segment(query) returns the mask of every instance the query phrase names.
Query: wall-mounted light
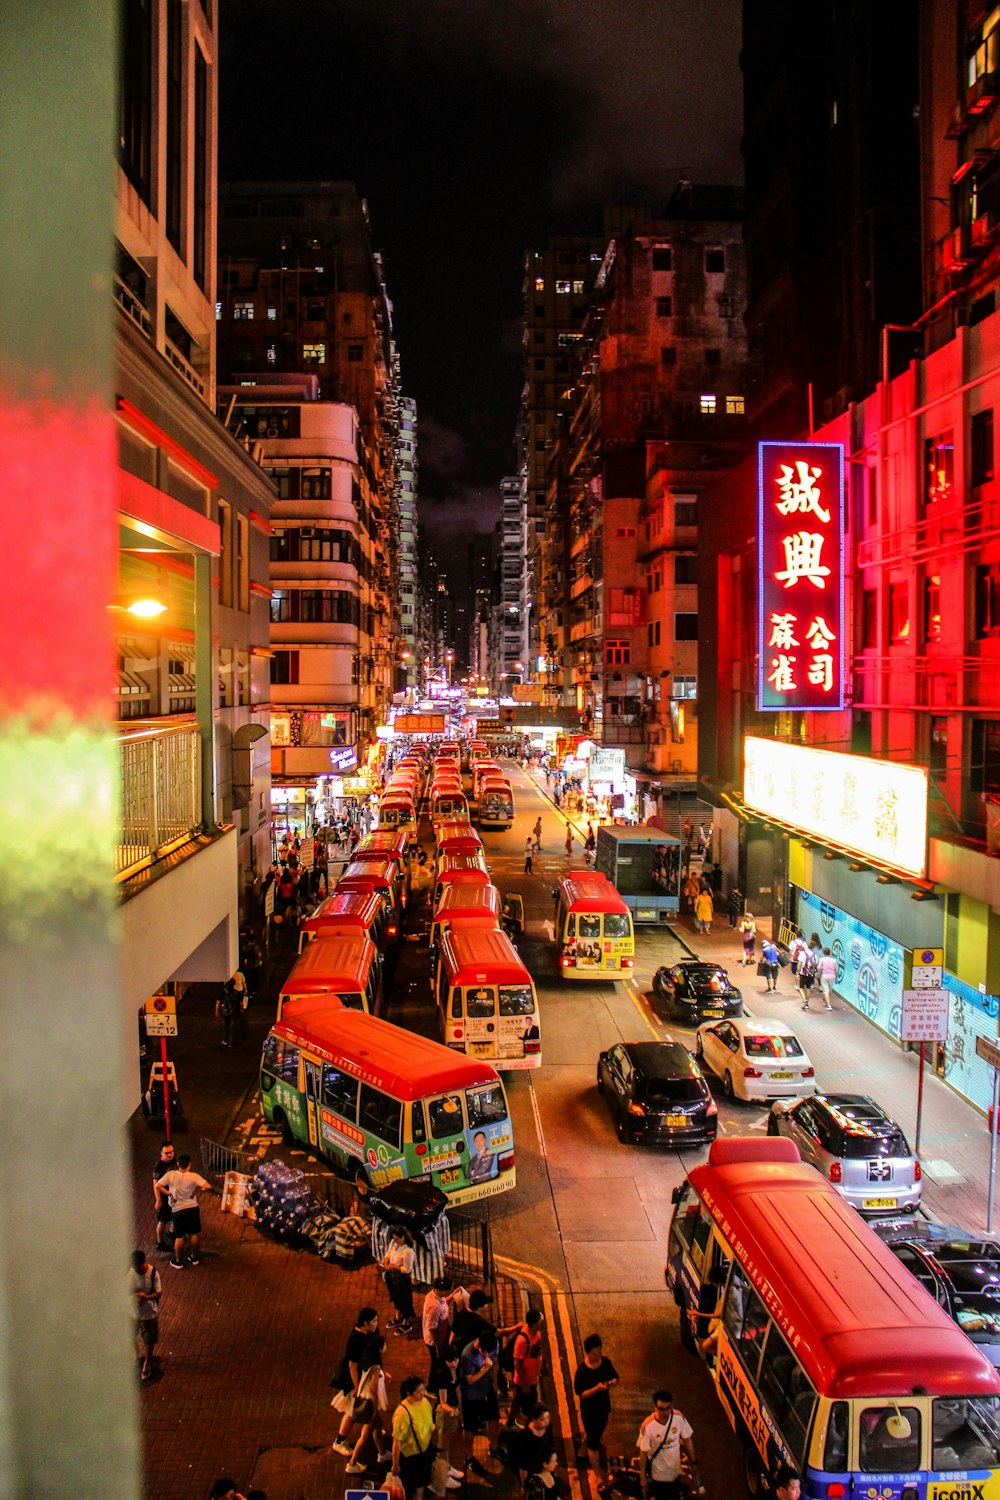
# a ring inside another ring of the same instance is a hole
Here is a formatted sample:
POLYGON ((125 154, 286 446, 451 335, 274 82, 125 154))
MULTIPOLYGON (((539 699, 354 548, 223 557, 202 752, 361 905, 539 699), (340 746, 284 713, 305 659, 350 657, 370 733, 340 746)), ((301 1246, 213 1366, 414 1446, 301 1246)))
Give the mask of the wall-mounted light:
POLYGON ((140 596, 136 597, 123 598, 108 606, 111 610, 128 613, 135 618, 144 619, 155 619, 167 611, 168 606, 161 600, 153 596, 140 596))

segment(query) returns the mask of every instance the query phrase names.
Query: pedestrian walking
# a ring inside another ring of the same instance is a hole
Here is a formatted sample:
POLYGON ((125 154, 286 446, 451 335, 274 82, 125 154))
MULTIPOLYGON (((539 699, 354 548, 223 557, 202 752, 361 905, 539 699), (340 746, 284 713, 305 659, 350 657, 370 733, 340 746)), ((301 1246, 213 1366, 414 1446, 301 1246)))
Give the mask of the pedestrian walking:
POLYGON ((448 1354, 437 1359, 433 1365, 428 1386, 429 1397, 436 1405, 434 1439, 435 1456, 432 1465, 430 1485, 431 1492, 441 1500, 448 1492, 459 1489, 465 1472, 451 1465, 451 1443, 460 1426, 460 1410, 457 1381, 459 1361, 457 1355, 448 1354))
POLYGON ((158 1271, 147 1261, 144 1250, 136 1249, 131 1256, 131 1267, 127 1275, 127 1285, 135 1327, 136 1352, 140 1363, 140 1378, 145 1384, 154 1378, 153 1360, 159 1336, 158 1314, 161 1283, 158 1271))
POLYGON ((775 1500, 800 1500, 801 1494, 801 1479, 797 1471, 791 1465, 783 1464, 778 1469, 775 1476, 775 1500))
POLYGON ((540 814, 532 830, 537 851, 541 852, 542 820, 540 814))
POLYGON ((694 904, 694 925, 697 932, 709 934, 714 913, 713 899, 709 889, 700 886, 694 904))
POLYGON ((740 960, 741 966, 751 965, 755 962, 756 954, 756 922, 752 913, 744 912, 739 922, 738 929, 742 938, 743 953, 740 960))
POLYGON ((535 1407, 538 1395, 538 1388, 543 1362, 542 1325, 545 1319, 540 1308, 530 1308, 515 1336, 513 1348, 513 1396, 506 1420, 506 1426, 510 1428, 516 1425, 516 1419, 519 1414, 529 1414, 535 1407))
POLYGON ((412 1327, 415 1317, 412 1288, 412 1276, 415 1265, 415 1253, 410 1235, 404 1228, 397 1226, 392 1230, 389 1244, 381 1263, 387 1290, 397 1315, 388 1325, 398 1335, 407 1334, 412 1327))
POLYGON ((681 894, 684 902, 684 910, 693 913, 696 900, 700 891, 700 882, 696 873, 689 869, 685 879, 681 894))
POLYGON ((160 1201, 156 1191, 157 1184, 165 1174, 173 1170, 176 1165, 176 1155, 173 1143, 165 1139, 161 1144, 159 1159, 153 1169, 152 1177, 154 1201, 156 1208, 156 1248, 159 1253, 170 1253, 172 1236, 171 1231, 172 1211, 168 1200, 160 1201))
POLYGON ((572 857, 573 847, 573 837, 572 828, 568 820, 566 824, 565 839, 566 856, 568 860, 572 857))
POLYGON ((610 1391, 620 1378, 611 1360, 604 1355, 602 1341, 598 1334, 592 1332, 584 1341, 584 1357, 578 1366, 574 1376, 574 1391, 577 1397, 584 1434, 588 1462, 592 1471, 598 1476, 600 1493, 609 1493, 603 1437, 611 1414, 610 1391))
POLYGON ((198 1194, 203 1191, 211 1191, 211 1184, 198 1174, 190 1171, 191 1161, 189 1154, 180 1154, 176 1167, 158 1180, 155 1188, 158 1202, 169 1201, 173 1221, 174 1253, 169 1263, 173 1269, 185 1269, 184 1255, 186 1247, 190 1247, 189 1266, 200 1265, 200 1245, 201 1223, 198 1194))
POLYGON ((418 1376, 412 1374, 403 1381, 400 1390, 401 1400, 393 1416, 391 1470, 402 1482, 406 1500, 420 1500, 431 1479, 435 1422, 434 1412, 427 1397, 425 1382, 418 1376))
POLYGON ((220 1045, 231 1049, 236 1036, 237 1020, 240 1008, 240 1000, 232 977, 224 983, 216 1002, 215 1015, 222 1022, 220 1045))
POLYGON ((332 1450, 350 1459, 354 1447, 346 1441, 354 1421, 354 1408, 362 1370, 362 1358, 369 1339, 378 1329, 378 1313, 374 1307, 366 1306, 360 1309, 354 1328, 348 1337, 344 1353, 331 1381, 335 1391, 331 1404, 342 1416, 338 1436, 332 1445, 332 1450))
POLYGON ((529 1424, 510 1438, 508 1453, 508 1465, 517 1475, 523 1488, 530 1477, 541 1472, 553 1449, 552 1435, 550 1430, 551 1418, 549 1410, 544 1406, 535 1406, 529 1424))
POLYGON ((654 1410, 641 1426, 637 1445, 640 1457, 640 1487, 644 1497, 652 1495, 654 1500, 679 1500, 682 1449, 690 1464, 695 1494, 704 1495, 705 1488, 701 1481, 693 1444, 693 1430, 681 1411, 674 1407, 672 1395, 668 1390, 657 1390, 653 1396, 654 1410))
POLYGON ((234 1033, 237 1040, 246 1040, 248 1036, 248 1009, 250 996, 246 979, 242 971, 238 968, 231 978, 236 1006, 234 1033))
POLYGON ((524 873, 531 874, 533 873, 534 844, 531 836, 529 835, 526 841, 524 853, 524 873))
MULTIPOLYGON (((495 1326, 487 1323, 482 1326, 476 1338, 463 1349, 459 1363, 461 1405, 464 1430, 469 1438, 473 1438, 485 1429, 490 1439, 490 1448, 496 1448, 496 1429, 499 1419, 499 1411, 492 1373, 497 1362, 498 1342, 495 1326)), ((487 1478, 489 1473, 473 1454, 468 1459, 467 1470, 481 1478, 487 1478)))
POLYGON ((762 945, 762 955, 759 970, 765 978, 768 992, 776 991, 779 968, 779 950, 771 938, 764 938, 762 945))
POLYGON ((429 1355, 429 1379, 433 1374, 436 1363, 447 1352, 451 1331, 451 1305, 448 1296, 452 1288, 450 1278, 438 1276, 433 1282, 423 1301, 421 1315, 421 1327, 423 1339, 429 1355))
POLYGON ((817 971, 824 1008, 832 1011, 831 996, 832 988, 837 978, 838 972, 838 961, 832 954, 829 947, 824 947, 817 966, 817 971))
POLYGON ((585 862, 588 867, 593 865, 596 847, 596 837, 591 823, 588 822, 584 848, 585 846, 585 862))
POLYGON ((817 976, 817 961, 813 952, 810 948, 806 947, 804 953, 800 955, 796 980, 796 985, 803 1010, 809 1010, 811 993, 817 976))
POLYGON ((745 901, 743 894, 735 884, 730 891, 728 902, 729 923, 731 929, 736 929, 744 912, 745 901))
POLYGON ((798 976, 799 966, 802 960, 810 950, 803 936, 799 933, 794 935, 789 945, 789 956, 793 975, 798 976))
POLYGON ((386 1343, 384 1336, 376 1332, 369 1337, 361 1356, 362 1369, 355 1398, 352 1416, 355 1423, 360 1424, 361 1430, 345 1469, 346 1474, 365 1473, 367 1466, 362 1457, 370 1439, 375 1438, 379 1462, 388 1462, 391 1457, 389 1435, 385 1426, 385 1416, 388 1412, 387 1379, 383 1366, 384 1351, 386 1343))

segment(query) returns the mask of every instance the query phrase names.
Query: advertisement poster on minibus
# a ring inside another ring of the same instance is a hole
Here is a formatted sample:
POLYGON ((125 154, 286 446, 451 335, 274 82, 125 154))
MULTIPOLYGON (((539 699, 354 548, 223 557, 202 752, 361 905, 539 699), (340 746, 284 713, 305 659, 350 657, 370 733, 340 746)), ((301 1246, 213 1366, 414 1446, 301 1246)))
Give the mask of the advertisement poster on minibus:
POLYGON ((511 1149, 512 1139, 509 1121, 492 1125, 488 1124, 465 1131, 470 1152, 468 1170, 470 1182, 477 1185, 497 1179, 499 1169, 499 1153, 511 1149))

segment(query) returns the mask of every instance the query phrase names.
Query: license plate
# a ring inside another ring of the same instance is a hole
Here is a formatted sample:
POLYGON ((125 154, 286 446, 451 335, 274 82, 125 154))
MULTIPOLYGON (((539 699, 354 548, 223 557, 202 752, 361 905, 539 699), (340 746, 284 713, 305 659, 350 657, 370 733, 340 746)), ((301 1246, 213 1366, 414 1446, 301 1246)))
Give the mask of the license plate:
POLYGON ((720 1008, 705 1008, 702 1013, 707 1017, 716 1018, 722 1018, 725 1012, 720 1008))
POLYGON ((866 1209, 874 1209, 895 1208, 897 1200, 891 1197, 883 1198, 867 1198, 863 1200, 863 1207, 866 1209))
POLYGON ((459 1181, 461 1174, 460 1169, 456 1168, 452 1168, 441 1172, 439 1175, 439 1182, 443 1185, 449 1185, 459 1181))
POLYGON ((489 1057, 494 1054, 494 1044, 491 1042, 473 1042, 469 1044, 473 1056, 489 1057))
POLYGON ((682 1114, 667 1114, 666 1119, 666 1123, 668 1127, 683 1127, 687 1122, 686 1116, 682 1114))
POLYGON ((793 1072, 789 1071, 774 1071, 769 1075, 772 1080, 791 1080, 794 1076, 793 1072))

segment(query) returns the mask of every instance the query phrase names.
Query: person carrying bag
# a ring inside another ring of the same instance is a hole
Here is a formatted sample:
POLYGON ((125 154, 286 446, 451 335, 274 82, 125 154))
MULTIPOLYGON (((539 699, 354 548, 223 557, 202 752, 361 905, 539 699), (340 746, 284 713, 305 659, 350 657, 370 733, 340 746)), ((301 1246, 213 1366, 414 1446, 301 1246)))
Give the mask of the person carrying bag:
POLYGON ((421 1500, 425 1489, 430 1481, 435 1452, 433 1441, 435 1420, 432 1406, 426 1395, 426 1384, 420 1377, 413 1375, 404 1380, 400 1389, 401 1401, 393 1416, 392 1471, 402 1482, 406 1500, 421 1500))

